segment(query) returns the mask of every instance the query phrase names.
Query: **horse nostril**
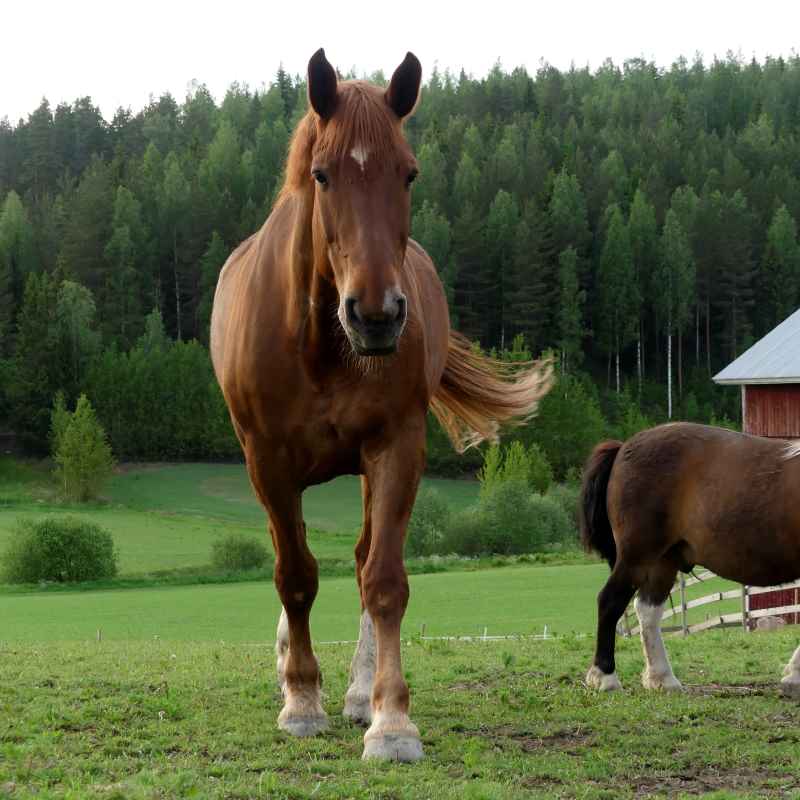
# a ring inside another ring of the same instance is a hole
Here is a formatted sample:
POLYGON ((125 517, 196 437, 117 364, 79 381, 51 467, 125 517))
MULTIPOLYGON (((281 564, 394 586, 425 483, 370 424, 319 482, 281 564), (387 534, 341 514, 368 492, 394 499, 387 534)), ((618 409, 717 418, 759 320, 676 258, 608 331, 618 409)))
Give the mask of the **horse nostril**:
POLYGON ((401 294, 396 298, 397 308, 397 312, 395 317, 395 321, 401 323, 405 320, 407 311, 407 301, 405 296, 401 294))
POLYGON ((360 318, 357 312, 356 307, 357 302, 355 298, 351 297, 345 298, 345 311, 347 320, 350 325, 360 321, 360 318))

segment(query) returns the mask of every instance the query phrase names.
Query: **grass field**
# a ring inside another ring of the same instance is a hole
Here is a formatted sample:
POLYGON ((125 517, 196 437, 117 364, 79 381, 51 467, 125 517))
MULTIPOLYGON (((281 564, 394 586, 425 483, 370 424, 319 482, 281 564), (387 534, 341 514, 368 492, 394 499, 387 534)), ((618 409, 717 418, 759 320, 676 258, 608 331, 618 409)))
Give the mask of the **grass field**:
MULTIPOLYGON (((0 549, 6 543, 18 518, 37 518, 49 513, 70 513, 93 520, 111 531, 120 553, 120 573, 125 574, 205 566, 209 563, 212 541, 221 534, 238 530, 263 540, 267 537, 265 512, 254 497, 244 466, 225 464, 186 464, 127 468, 114 477, 108 489, 108 503, 77 506, 57 504, 48 474, 28 464, 0 458, 0 549)), ((361 521, 360 483, 357 478, 348 476, 308 490, 304 495, 304 511, 312 550, 318 558, 350 560, 361 521)), ((477 498, 477 483, 469 481, 426 479, 425 483, 437 487, 454 507, 468 505, 477 498)))
POLYGON ((591 656, 591 639, 489 643, 410 643, 404 650, 405 668, 412 691, 412 715, 422 734, 426 759, 414 766, 360 762, 363 732, 340 717, 352 647, 330 646, 319 649, 331 730, 312 740, 292 740, 274 726, 280 706, 271 651, 244 645, 153 641, 146 643, 14 644, 0 647, 0 796, 15 800, 184 798, 365 799, 429 798, 483 800, 536 797, 605 800, 652 797, 800 798, 800 704, 780 697, 776 687, 781 668, 796 643, 791 632, 753 634, 730 631, 709 633, 672 643, 673 662, 688 691, 680 694, 645 693, 637 683, 642 661, 637 641, 622 641, 618 661, 625 692, 602 696, 586 689, 581 680, 591 656))
MULTIPOLYGON (((127 469, 111 482, 107 496, 113 504, 141 511, 154 511, 216 518, 263 526, 265 517, 263 509, 255 498, 244 466, 236 464, 181 464, 127 469)), ((308 526, 319 530, 355 533, 361 527, 361 507, 360 478, 353 476, 343 476, 328 483, 308 488, 303 496, 304 517, 308 526)), ((425 478, 422 485, 435 486, 455 508, 467 505, 477 500, 478 484, 474 481, 425 478)))
MULTIPOLYGON (((595 598, 609 571, 604 563, 558 566, 515 566, 411 576, 411 601, 404 623, 404 666, 412 692, 412 715, 421 730, 427 758, 416 767, 360 762, 363 732, 342 720, 341 707, 353 647, 328 643, 356 638, 360 611, 354 577, 322 579, 311 625, 322 667, 331 731, 313 741, 292 740, 274 726, 281 703, 274 685, 272 644, 280 605, 271 581, 111 590, 0 592, 0 798, 52 800, 152 798, 461 798, 483 800, 529 797, 604 799, 657 797, 800 798, 800 704, 779 697, 777 683, 796 642, 793 630, 751 635, 732 629, 667 640, 676 674, 689 688, 678 696, 644 693, 637 679, 643 663, 638 640, 618 638, 618 671, 627 691, 609 696, 588 691, 581 682, 594 650, 595 598), (547 629, 559 639, 460 643, 418 639, 423 624, 428 635, 531 634, 547 629)), ((203 566, 217 533, 233 529, 264 537, 263 516, 241 468, 228 465, 184 465, 128 470, 114 479, 108 503, 78 510, 113 531, 125 574, 203 566)), ((306 504, 312 547, 321 558, 350 559, 361 513, 357 480, 343 479, 310 492, 306 504)), ((73 510, 57 504, 41 470, 0 462, 0 547, 17 518, 73 510)), ((437 483, 454 506, 473 502, 476 485, 450 481, 437 483)), ((736 600, 693 611, 690 621, 739 607, 736 600)), ((690 598, 729 587, 715 579, 688 590, 690 598)))
MULTIPOLYGON (((98 628, 107 639, 148 639, 213 640, 261 642, 272 641, 280 609, 277 593, 270 582, 225 585, 82 592, 47 592, 19 595, 0 595, 0 640, 28 642, 94 638, 98 628)), ((490 634, 541 633, 544 626, 561 633, 590 631, 594 623, 595 596, 608 571, 604 565, 564 567, 509 567, 502 569, 411 576, 411 599, 404 622, 406 636, 418 633, 423 622, 429 635, 475 635, 487 628, 490 634)), ((354 577, 323 579, 312 614, 312 634, 317 641, 357 639, 360 606, 354 577)))

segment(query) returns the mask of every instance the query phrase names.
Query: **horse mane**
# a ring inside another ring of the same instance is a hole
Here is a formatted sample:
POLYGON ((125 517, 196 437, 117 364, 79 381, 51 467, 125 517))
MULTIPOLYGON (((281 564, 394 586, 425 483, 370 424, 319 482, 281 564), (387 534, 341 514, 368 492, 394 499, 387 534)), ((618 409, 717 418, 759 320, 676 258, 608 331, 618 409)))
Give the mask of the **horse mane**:
POLYGON ((400 149, 408 148, 402 133, 402 123, 386 102, 384 90, 361 80, 339 82, 335 111, 330 119, 324 121, 310 108, 297 126, 292 137, 287 158, 284 183, 278 198, 277 205, 294 193, 309 185, 312 159, 315 154, 322 159, 340 159, 357 146, 365 148, 383 163, 400 149))

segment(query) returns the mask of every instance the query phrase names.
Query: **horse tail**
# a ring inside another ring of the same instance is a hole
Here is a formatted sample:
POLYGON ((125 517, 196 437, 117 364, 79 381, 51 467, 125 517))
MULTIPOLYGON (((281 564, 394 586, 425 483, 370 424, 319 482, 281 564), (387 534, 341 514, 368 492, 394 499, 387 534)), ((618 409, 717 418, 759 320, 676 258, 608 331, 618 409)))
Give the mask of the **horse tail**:
POLYGON ((617 455, 623 443, 616 440, 610 440, 601 443, 596 446, 585 465, 579 507, 581 538, 584 548, 587 552, 596 551, 607 561, 613 570, 616 560, 616 545, 607 512, 606 497, 610 474, 617 455))
POLYGON ((483 441, 497 442, 500 425, 506 424, 522 424, 534 415, 538 402, 552 386, 552 363, 549 358, 524 364, 503 362, 488 357, 475 350, 468 339, 455 331, 451 331, 446 362, 440 384, 431 401, 431 410, 459 453, 483 441))

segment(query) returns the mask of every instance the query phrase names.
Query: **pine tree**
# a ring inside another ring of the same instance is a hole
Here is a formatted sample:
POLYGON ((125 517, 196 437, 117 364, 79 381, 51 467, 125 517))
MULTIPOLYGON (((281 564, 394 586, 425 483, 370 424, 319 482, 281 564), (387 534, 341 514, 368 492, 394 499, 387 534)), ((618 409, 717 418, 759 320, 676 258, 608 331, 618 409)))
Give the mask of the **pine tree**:
POLYGON ((58 439, 58 447, 53 456, 57 465, 56 474, 65 496, 70 499, 83 502, 97 497, 113 473, 115 463, 104 431, 95 414, 94 410, 85 394, 80 394, 76 408, 58 439))
POLYGON ((559 256, 559 300, 557 316, 558 334, 558 345, 561 355, 561 368, 562 374, 579 366, 583 358, 582 341, 585 332, 583 322, 583 308, 587 293, 579 288, 578 273, 578 258, 575 249, 571 247, 562 251, 559 256))
POLYGON ((141 206, 130 190, 123 186, 119 186, 116 193, 112 225, 112 233, 104 252, 108 267, 105 284, 100 295, 104 335, 107 341, 115 341, 124 349, 130 347, 141 330, 142 306, 143 294, 141 285, 142 265, 146 257, 145 233, 141 216, 141 206))
POLYGON ((616 390, 618 395, 621 389, 620 374, 620 351, 635 339, 640 301, 636 284, 628 230, 621 209, 615 203, 607 210, 608 224, 606 240, 602 251, 597 279, 598 289, 598 301, 595 328, 601 343, 608 355, 610 369, 611 356, 615 357, 616 390))
POLYGON ((768 284, 770 320, 768 324, 770 328, 784 319, 796 310, 800 304, 800 248, 797 237, 797 224, 784 204, 775 213, 767 233, 767 245, 764 260, 768 278, 768 284))
POLYGON ((23 301, 17 320, 17 332, 13 360, 13 382, 8 388, 12 420, 16 430, 30 438, 32 444, 41 447, 46 440, 49 427, 49 408, 55 392, 64 384, 64 374, 60 351, 59 329, 57 313, 58 285, 46 274, 31 273, 26 282, 23 301))
POLYGON ((637 324, 637 376, 640 396, 644 369, 642 349, 644 333, 644 317, 647 312, 645 305, 645 298, 651 301, 650 294, 653 273, 657 268, 659 256, 658 241, 658 231, 654 208, 648 201, 642 189, 637 187, 631 207, 628 225, 631 245, 631 252, 636 285, 641 302, 637 324))
POLYGON ((12 190, 7 195, 0 211, 0 358, 10 355, 13 350, 14 332, 17 313, 22 299, 23 289, 27 276, 33 268, 33 232, 20 197, 12 190))
POLYGON ((497 346, 502 350, 513 337, 513 332, 510 327, 511 317, 511 302, 513 297, 514 247, 514 236, 519 220, 519 209, 512 195, 501 189, 497 193, 489 209, 485 231, 487 283, 490 288, 486 310, 488 321, 488 343, 497 346))
POLYGON ((662 255, 658 277, 660 291, 656 299, 656 306, 663 321, 663 329, 667 339, 667 390, 668 418, 672 418, 672 336, 675 331, 682 331, 690 319, 692 298, 695 281, 695 268, 688 237, 682 227, 676 212, 670 209, 667 214, 662 237, 662 255))
POLYGON ((199 340, 208 345, 209 337, 209 329, 214 295, 220 271, 228 256, 229 251, 217 231, 214 231, 210 242, 202 258, 200 267, 201 275, 201 294, 200 301, 197 307, 197 319, 196 328, 199 340))

